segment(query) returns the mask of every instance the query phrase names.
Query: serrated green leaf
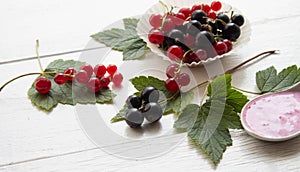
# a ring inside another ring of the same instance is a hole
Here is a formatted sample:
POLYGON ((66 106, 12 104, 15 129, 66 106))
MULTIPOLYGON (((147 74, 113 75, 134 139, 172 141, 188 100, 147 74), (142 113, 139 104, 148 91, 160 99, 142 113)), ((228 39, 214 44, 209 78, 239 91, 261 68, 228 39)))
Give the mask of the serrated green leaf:
MULTIPOLYGON (((51 80, 52 85, 51 89, 48 94, 43 95, 38 93, 35 89, 33 83, 31 87, 28 91, 28 95, 32 103, 39 108, 47 111, 51 111, 58 103, 71 105, 75 105, 77 103, 84 104, 107 103, 111 103, 113 99, 116 95, 112 91, 108 89, 102 89, 96 93, 90 93, 85 85, 74 82, 73 83, 67 82, 63 85, 59 85, 54 82, 54 74, 46 74, 46 77, 51 80)), ((77 70, 85 63, 83 62, 71 60, 66 60, 66 61, 59 59, 51 62, 45 70, 45 72, 62 72, 68 67, 73 67, 77 70)))
POLYGON ((177 129, 186 131, 188 129, 193 126, 197 118, 200 108, 198 105, 194 104, 190 104, 186 106, 178 118, 175 122, 173 126, 173 127, 177 129))
POLYGON ((209 84, 208 89, 208 93, 207 95, 213 99, 225 99, 228 93, 227 92, 231 87, 231 75, 229 74, 224 74, 226 75, 221 75, 217 77, 209 84))
POLYGON ((133 18, 127 18, 123 19, 123 21, 125 29, 127 29, 136 30, 138 22, 139 22, 139 19, 133 18))
POLYGON ((189 104, 190 104, 194 97, 194 93, 191 91, 192 92, 182 93, 180 94, 175 98, 171 101, 168 101, 165 110, 165 112, 171 112, 177 114, 175 115, 179 115, 185 107, 189 104))
POLYGON ((240 92, 236 90, 232 89, 230 89, 227 91, 226 104, 227 104, 233 107, 235 112, 240 113, 245 104, 249 101, 247 97, 248 96, 246 96, 240 92))
POLYGON ((165 87, 165 81, 159 79, 151 76, 140 76, 138 77, 133 78, 129 81, 131 81, 133 85, 138 91, 142 91, 145 87, 150 86, 154 87, 159 90, 165 92, 167 91, 165 87))
POLYGON ((148 49, 145 42, 142 40, 138 38, 133 42, 131 42, 131 44, 125 48, 124 47, 123 54, 123 60, 133 60, 140 59, 144 58, 146 53, 148 49))
POLYGON ((127 105, 125 104, 119 112, 120 113, 118 113, 111 119, 111 123, 113 123, 125 120, 125 114, 127 113, 128 109, 127 105))
POLYGON ((256 83, 259 90, 263 93, 274 92, 285 91, 299 82, 300 82, 300 69, 295 65, 294 65, 282 70, 279 74, 277 74, 277 70, 273 66, 262 71, 257 72, 256 75, 256 83))

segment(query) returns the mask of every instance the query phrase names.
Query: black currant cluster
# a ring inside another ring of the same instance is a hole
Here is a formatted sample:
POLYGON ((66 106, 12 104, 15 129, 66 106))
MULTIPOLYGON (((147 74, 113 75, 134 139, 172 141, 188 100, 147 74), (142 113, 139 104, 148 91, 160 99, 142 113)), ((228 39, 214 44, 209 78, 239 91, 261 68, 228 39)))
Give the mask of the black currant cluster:
POLYGON ((227 53, 232 50, 232 42, 236 41, 240 37, 241 33, 240 27, 244 24, 245 20, 243 16, 239 14, 231 14, 230 18, 227 13, 221 12, 222 3, 218 1, 214 1, 210 4, 197 4, 190 8, 181 8, 176 14, 172 10, 163 15, 158 14, 154 14, 149 18, 149 22, 153 28, 149 33, 148 37, 150 42, 159 46, 162 50, 166 51, 166 55, 173 61, 178 61, 182 60, 186 63, 199 62, 206 59, 227 53), (183 57, 186 52, 188 52, 185 57, 183 57))
POLYGON ((158 102, 159 98, 159 91, 155 88, 151 86, 148 86, 143 89, 140 96, 134 95, 129 96, 126 101, 127 107, 128 105, 128 110, 126 114, 125 115, 125 120, 128 125, 133 128, 137 128, 141 126, 144 122, 144 118, 151 123, 155 123, 155 122, 159 121, 163 114, 162 108, 161 107, 158 102))

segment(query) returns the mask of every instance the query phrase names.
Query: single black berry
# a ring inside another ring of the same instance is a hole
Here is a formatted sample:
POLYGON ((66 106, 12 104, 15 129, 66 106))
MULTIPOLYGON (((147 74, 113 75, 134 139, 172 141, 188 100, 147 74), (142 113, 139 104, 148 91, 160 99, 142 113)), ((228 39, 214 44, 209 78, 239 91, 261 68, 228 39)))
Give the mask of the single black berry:
POLYGON ((229 15, 227 15, 223 13, 219 13, 216 18, 216 22, 218 29, 223 30, 225 26, 230 20, 228 16, 229 15))
POLYGON ((224 34, 222 35, 224 39, 227 39, 231 41, 236 41, 239 37, 241 35, 241 31, 239 26, 234 23, 230 23, 226 24, 224 29, 222 33, 224 34))
POLYGON ((177 42, 183 42, 184 38, 184 36, 183 32, 177 29, 174 29, 170 31, 168 35, 168 37, 174 39, 176 43, 177 42))
POLYGON ((142 105, 142 100, 139 96, 133 95, 132 95, 128 97, 126 101, 126 103, 129 109, 130 108, 137 108, 137 109, 141 107, 142 105))
POLYGON ((206 48, 202 46, 207 46, 207 44, 211 44, 210 46, 214 44, 215 42, 214 37, 211 32, 205 31, 201 31, 201 32, 197 34, 196 39, 196 46, 198 49, 203 48, 201 49, 206 48))
POLYGON ((161 106, 157 103, 153 102, 151 102, 145 105, 145 110, 144 108, 143 114, 147 120, 151 123, 153 123, 159 121, 163 114, 161 106))
POLYGON ((191 16, 191 20, 196 20, 200 22, 201 24, 205 24, 207 20, 207 14, 202 10, 197 10, 193 12, 191 16))
POLYGON ((191 35, 196 36, 202 29, 201 23, 199 21, 195 20, 191 20, 188 24, 187 22, 186 31, 186 32, 190 34, 191 35))
POLYGON ((135 108, 132 108, 128 110, 125 116, 125 120, 128 125, 133 128, 136 128, 141 126, 144 120, 144 116, 143 115, 139 110, 135 108))
POLYGON ((232 16, 232 22, 238 25, 238 26, 242 26, 243 25, 245 21, 243 16, 239 14, 236 14, 232 16))
POLYGON ((146 103, 151 102, 157 102, 159 99, 159 91, 155 88, 151 86, 147 86, 149 87, 146 87, 142 90, 141 95, 141 97, 146 103))

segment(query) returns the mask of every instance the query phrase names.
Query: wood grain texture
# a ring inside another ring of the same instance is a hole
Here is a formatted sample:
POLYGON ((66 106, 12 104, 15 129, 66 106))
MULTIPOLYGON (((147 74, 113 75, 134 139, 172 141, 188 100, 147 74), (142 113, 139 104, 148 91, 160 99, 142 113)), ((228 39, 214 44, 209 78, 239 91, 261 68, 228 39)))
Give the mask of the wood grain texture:
MULTIPOLYGON (((228 149, 224 155, 223 159, 217 168, 213 167, 202 152, 196 149, 191 141, 186 138, 171 151, 161 156, 145 160, 131 160, 119 158, 108 154, 92 143, 81 129, 76 117, 74 107, 59 105, 53 112, 46 114, 33 107, 27 97, 26 92, 35 76, 18 80, 4 89, 0 96, 0 171, 7 172, 14 171, 51 171, 55 172, 76 171, 80 172, 85 171, 186 171, 218 171, 222 172, 255 171, 271 172, 290 171, 300 171, 300 138, 280 143, 270 143, 257 140, 251 137, 242 131, 232 131, 233 139, 233 146, 228 149)), ((67 0, 43 2, 31 0, 25 2, 15 0, 0 2, 0 20, 1 24, 0 33, 0 60, 4 61, 34 55, 34 41, 38 36, 41 40, 41 54, 45 54, 65 50, 83 48, 90 38, 88 36, 116 20, 129 16, 140 14, 157 1, 152 0, 145 2, 135 0, 125 1, 119 1, 113 0, 104 5, 101 1, 84 1, 72 2, 67 0), (118 7, 119 13, 107 16, 108 11, 117 3, 121 3, 118 7), (132 8, 133 3, 137 4, 132 8), (21 16, 25 20, 20 20, 21 16)), ((251 22, 252 31, 251 40, 229 57, 221 59, 225 69, 230 68, 246 59, 266 50, 276 49, 280 50, 280 54, 268 57, 256 63, 247 66, 233 74, 233 84, 244 89, 255 91, 255 72, 273 65, 280 70, 292 64, 300 65, 299 54, 300 40, 300 4, 297 0, 263 1, 256 0, 249 2, 229 0, 225 1, 243 11, 251 22)), ((20 74, 39 70, 37 62, 33 60, 10 64, 0 65, 0 83, 20 74)), ((66 59, 78 59, 80 53, 62 56, 66 59)), ((58 57, 42 59, 43 64, 47 64, 58 57)), ((121 124, 112 125, 118 130, 124 130, 125 126, 121 124)), ((192 69, 197 76, 205 69, 192 69)), ((120 59, 120 53, 113 53, 112 56, 117 56, 116 61, 120 59)), ((164 144, 166 141, 160 141, 156 144, 164 144)))

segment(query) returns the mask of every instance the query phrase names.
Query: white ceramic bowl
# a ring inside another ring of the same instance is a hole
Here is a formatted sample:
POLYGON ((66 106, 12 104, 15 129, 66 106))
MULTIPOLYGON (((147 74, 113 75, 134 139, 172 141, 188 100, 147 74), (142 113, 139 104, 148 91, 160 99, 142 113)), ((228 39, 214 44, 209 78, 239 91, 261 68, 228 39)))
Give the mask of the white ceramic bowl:
MULTIPOLYGON (((152 14, 162 14, 163 16, 164 11, 164 7, 159 3, 157 3, 149 8, 141 17, 139 22, 137 26, 137 32, 142 39, 146 42, 148 47, 150 48, 152 52, 160 56, 165 60, 169 60, 169 59, 163 51, 164 50, 159 49, 157 45, 150 43, 148 39, 148 34, 152 27, 149 22, 149 19, 152 14)), ((211 62, 229 55, 238 47, 239 47, 244 44, 250 40, 251 30, 250 24, 248 20, 245 17, 245 22, 243 26, 241 28, 241 35, 236 42, 233 43, 233 49, 229 52, 219 56, 217 56, 213 58, 208 58, 207 60, 198 62, 198 63, 194 62, 190 64, 185 64, 189 67, 194 67, 204 65, 211 62)), ((169 7, 174 6, 181 8, 182 7, 187 7, 191 8, 193 5, 198 4, 209 4, 212 2, 209 0, 165 0, 165 4, 169 7)), ((224 12, 229 15, 230 15, 233 10, 235 13, 242 14, 239 10, 233 7, 226 3, 222 2, 222 9, 218 12, 224 12)), ((177 12, 178 8, 176 8, 173 12, 177 12)))

